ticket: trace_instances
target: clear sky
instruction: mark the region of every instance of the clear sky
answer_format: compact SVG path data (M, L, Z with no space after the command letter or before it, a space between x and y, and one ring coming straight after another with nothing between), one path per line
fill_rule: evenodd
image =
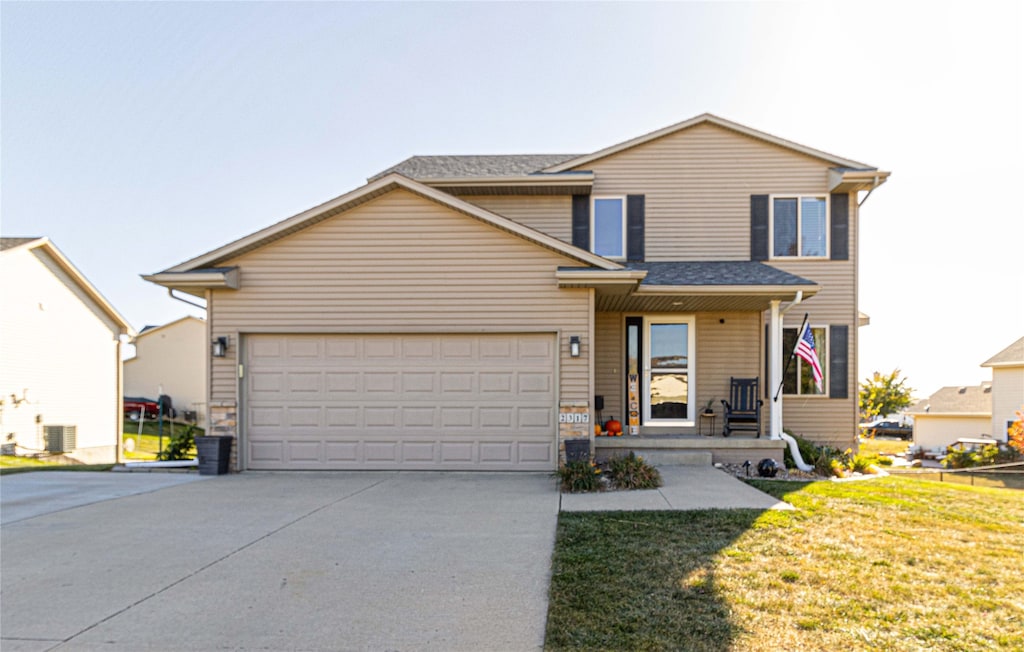
M374 174L413 154L584 153L708 112L793 141L892 171L892 177L863 204L860 298L872 325L860 329L860 377L900 367L921 397L945 385L974 384L991 377L979 364L1024 334L1024 17L1020 2L933 2L637 3L92 3L0 3L2 133L0 231L5 236L47 235L137 328L174 320L190 310L138 275L160 271L355 188Z

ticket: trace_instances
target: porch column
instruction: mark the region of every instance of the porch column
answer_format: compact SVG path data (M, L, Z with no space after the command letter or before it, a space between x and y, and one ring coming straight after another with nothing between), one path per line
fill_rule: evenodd
M782 409L782 395L778 394L778 401L773 400L782 381L782 347L782 317L780 311L781 300L771 300L770 304L768 381L770 408L769 439L777 440L781 438L783 424Z

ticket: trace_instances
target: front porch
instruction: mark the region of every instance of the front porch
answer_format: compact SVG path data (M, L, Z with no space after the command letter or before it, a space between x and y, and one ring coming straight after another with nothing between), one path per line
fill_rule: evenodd
M686 434L623 436L594 436L595 457L600 460L615 456L623 456L632 452L655 465L692 465L709 466L715 463L727 463L740 464L748 460L754 465L763 458L771 458L782 465L785 441L768 439L764 436L757 438L751 435L742 436L734 435L729 437Z

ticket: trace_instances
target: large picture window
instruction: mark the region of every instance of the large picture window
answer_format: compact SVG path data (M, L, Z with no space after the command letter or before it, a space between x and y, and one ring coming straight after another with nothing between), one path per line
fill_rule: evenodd
M822 391L818 391L815 383L810 365L798 357L793 357L784 373L783 382L783 393L789 395L826 395L828 390L829 372L828 362L827 335L828 329L824 327L812 327L811 331L814 338L816 352L823 372ZM795 347L800 329L796 328L783 328L783 353L788 356L792 353Z
M626 202L625 197L594 197L592 206L591 243L591 251L596 254L607 258L622 259L626 258Z
M797 196L791 197L777 196L772 198L772 257L828 257L828 203L824 196Z

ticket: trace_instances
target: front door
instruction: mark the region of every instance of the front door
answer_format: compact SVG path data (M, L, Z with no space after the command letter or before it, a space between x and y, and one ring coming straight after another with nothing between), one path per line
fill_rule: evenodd
M689 317L671 316L645 317L644 324L646 349L644 353L643 388L642 392L644 424L654 426L692 426L695 420L692 399L694 395L694 386L692 374L694 354L693 319Z

